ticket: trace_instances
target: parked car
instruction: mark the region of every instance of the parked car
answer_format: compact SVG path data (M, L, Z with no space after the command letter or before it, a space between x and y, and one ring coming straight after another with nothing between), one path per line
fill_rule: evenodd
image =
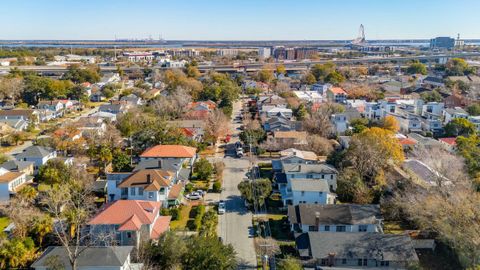
M241 150L242 146L242 143L239 141L238 140L235 144L235 148L238 149L240 148Z
M206 195L206 191L202 190L198 190L193 193L195 193L203 197L204 196Z
M239 148L241 149L237 149L236 152L236 156L239 158L243 157L244 153L243 154L243 149Z
M195 192L188 194L186 196L187 199L192 200L199 200L203 197L201 195Z
M222 200L220 200L218 204L218 214L224 214L226 211L226 206L224 201Z

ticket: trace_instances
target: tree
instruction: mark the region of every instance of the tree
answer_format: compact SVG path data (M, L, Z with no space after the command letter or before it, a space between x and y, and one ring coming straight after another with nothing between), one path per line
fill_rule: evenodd
M194 79L198 79L200 76L201 75L199 69L198 71L198 67L193 65L189 65L186 69L186 73L187 77L194 78Z
M372 202L373 198L372 189L367 187L359 173L354 170L355 169L347 168L342 170L338 178L336 192L341 202L350 202L358 204L368 204Z
M467 62L463 59L459 58L453 58L448 61L447 62L445 66L446 72L448 76L461 76L470 74L474 72L476 70L473 68L469 67Z
M300 261L294 257L289 255L285 257L287 258L281 259L278 263L278 269L281 270L302 270L303 268L303 267Z
M92 66L90 66L84 69L82 69L77 65L73 65L69 66L68 71L64 74L63 79L67 80L71 80L73 82L78 84L86 82L95 83L99 82L101 78L96 67Z
M188 110L187 106L192 100L191 96L188 94L187 90L182 87L177 87L176 91L166 96L161 95L156 98L153 102L152 106L156 113L162 118L168 120L173 119L177 119L183 116L183 114Z
M355 118L350 121L350 125L352 128L353 133L360 133L366 129L367 129L369 124L369 120L366 118Z
M397 120L394 116L392 116L389 115L385 117L382 122L382 127L387 130L389 130L393 132L397 132L401 129Z
M36 189L30 185L27 185L18 191L18 196L23 200L26 202L33 202L36 197L37 197L38 193Z
M345 77L339 72L337 71L333 71L325 77L324 81L327 83L333 84L334 85L338 85L343 82L345 81Z
M198 174L197 175L197 178L202 180L206 180L208 181L213 173L214 169L212 164L206 159L204 158L200 158L199 160L195 162L194 167L194 173Z
M51 217L47 215L41 215L43 216L36 217L33 224L32 231L37 238L38 246L42 247L43 240L47 234L51 233L53 230L53 221Z
M64 247L69 263L73 270L78 269L77 260L82 253L89 247L103 243L108 245L112 239L112 235L105 235L105 237L94 237L82 230L90 219L96 209L95 206L95 200L93 193L92 179L88 179L88 174L83 170L78 169L75 165L69 168L69 177L65 183L63 183L61 188L52 188L43 194L41 201L45 211L55 219L59 221L53 228L53 232L59 244Z
M127 172L131 171L132 167L131 166L131 160L129 155L124 152L120 150L115 150L113 154L112 163L113 171L116 172Z
M291 90L290 85L288 83L282 82L277 82L273 90L275 93L279 94L292 91Z
M436 90L434 88L434 90L426 92L420 94L421 99L425 101L426 102L440 102L444 99L443 98L440 93Z
M270 179L257 179L253 181L243 181L239 183L238 188L243 198L253 205L255 199L260 207L264 205L266 199L270 194L272 190L272 185Z
M217 233L216 229L218 224L218 217L216 211L213 209L208 210L203 216L201 220L201 224L199 230L199 235L203 237L212 238L216 237Z
M418 61L412 61L412 62L407 68L407 73L410 74L418 74L427 75L428 73L428 71L426 65L423 64Z
M104 168L106 167L108 163L112 161L113 156L112 154L112 150L106 145L101 145L97 155L98 155L98 160L102 163Z
M458 152L465 160L468 170L471 176L476 176L480 171L480 139L477 135L473 135L468 137L459 136L456 140Z
M311 73L315 78L317 81L324 82L326 77L333 72L334 72L336 67L334 63L330 62L323 64L315 64L311 69Z
M471 105L466 108L466 110L469 114L473 116L477 116L480 115L480 104L476 103L476 104Z
M186 241L176 234L175 232L170 231L161 235L158 240L157 244L150 244L146 246L146 257L141 260L151 265L153 269L169 269L167 270L181 269L182 263L182 257L187 253L188 249Z
M305 74L302 78L302 82L303 82L310 85L315 84L317 81L315 77L312 73L308 72L310 73Z
M302 120L305 118L308 113L306 109L304 104L300 104L298 107L293 110L293 113L296 118L301 121Z
M378 173L382 170L388 168L391 164L395 164L399 165L403 162L404 158L403 150L397 138L395 138L394 133L388 130L376 127L373 127L353 136L345 158L350 161L353 166L362 178L368 178L371 182Z
M3 241L0 247L0 268L5 269L25 268L29 266L31 262L35 259L37 251L31 238L14 238L12 239Z
M270 83L274 78L273 68L268 66L264 66L257 74L257 79L262 82L266 83Z
M444 130L446 135L449 136L453 137L462 136L467 137L475 134L476 132L476 127L473 123L466 119L462 118L455 118L445 125Z
M69 172L70 172L68 166L60 159L51 159L44 165L40 167L38 175L39 181L46 184L51 185L55 185L62 184L70 177Z
M197 270L209 269L228 270L232 270L237 269L238 263L236 259L236 254L234 248L230 245L224 245L219 241L217 237L193 237L187 239L187 253L181 258L184 269Z
M316 134L312 134L308 136L307 137L307 146L305 147L301 147L305 150L312 151L316 154L322 156L326 156L330 154L334 149L332 144L328 139Z
M284 65L282 64L278 65L277 65L276 69L276 73L279 74L286 74L286 69Z
M0 100L10 100L10 104L15 104L18 98L20 98L24 90L24 83L22 78L16 77L11 78L5 77L0 79Z
M303 120L303 125L304 129L310 133L319 135L323 137L330 137L333 133L333 126L330 120L331 115L342 111L345 109L340 105L331 103L327 103L321 105L317 110Z
M5 154L1 153L0 154L0 164L2 164L8 161L8 158Z
M205 135L206 141L211 142L215 146L219 138L225 136L229 131L229 124L230 122L224 113L220 110L216 109L209 114L205 122Z

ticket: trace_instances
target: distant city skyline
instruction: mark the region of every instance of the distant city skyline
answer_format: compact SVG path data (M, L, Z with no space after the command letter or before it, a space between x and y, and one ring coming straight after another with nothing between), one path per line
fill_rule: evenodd
M167 40L344 40L353 39L357 36L360 24L365 25L366 39L425 39L441 36L456 37L458 32L464 38L469 39L480 38L480 16L476 15L480 7L480 1L462 0L453 1L447 0L393 0L389 1L379 0L353 1L355 0L330 1L298 0L294 1L280 0L273 1L261 0L229 1L212 0L202 1L189 0L167 1L139 0L135 1L119 0L65 0L61 1L43 0L7 0L2 2L0 13L0 24L2 28L0 39L6 40L19 39L70 39L74 40L91 39L103 39L112 40L116 38L141 39L151 37L157 40L160 35Z

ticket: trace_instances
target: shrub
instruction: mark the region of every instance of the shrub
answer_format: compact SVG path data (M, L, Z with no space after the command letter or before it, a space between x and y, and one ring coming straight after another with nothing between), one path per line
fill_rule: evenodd
M187 193L188 193L192 191L193 191L194 187L194 184L190 183L188 183L187 185L186 183L185 190Z
M215 181L213 185L213 192L219 192L217 193L221 192L222 185L220 181Z

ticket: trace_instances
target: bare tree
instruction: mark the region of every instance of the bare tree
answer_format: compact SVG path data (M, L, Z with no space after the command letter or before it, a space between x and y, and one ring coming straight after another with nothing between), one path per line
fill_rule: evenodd
M282 82L277 82L274 88L274 92L277 94L285 93L286 92L290 92L291 90L291 89L288 83Z
M326 138L323 137L318 135L309 135L307 138L307 145L301 146L301 150L311 151L318 155L322 156L326 156L330 154L334 149L333 148L332 142Z
M77 260L82 253L88 248L99 244L108 244L112 242L111 236L107 236L95 235L95 237L85 230L85 226L95 211L95 205L94 201L92 179L89 179L86 172L77 168L76 166L71 166L69 172L69 180L62 184L62 188L58 187L52 188L44 194L41 201L45 209L56 221L53 232L60 245L63 246L68 257L71 266L73 270L77 270Z
M24 83L22 79L20 78L3 78L1 79L0 80L0 100L6 99L10 99L12 104L15 104L16 100L20 97L22 92L23 92L24 87Z
M177 87L176 91L171 94L167 96L160 96L156 99L154 101L152 105L157 114L164 119L176 119L181 117L187 110L187 106L192 100L191 96L189 95L187 90L182 87Z
M221 110L215 109L215 110L211 112L205 122L205 135L208 140L209 138L214 145L220 137L224 136L229 132L230 128L229 124L230 122L229 120Z

